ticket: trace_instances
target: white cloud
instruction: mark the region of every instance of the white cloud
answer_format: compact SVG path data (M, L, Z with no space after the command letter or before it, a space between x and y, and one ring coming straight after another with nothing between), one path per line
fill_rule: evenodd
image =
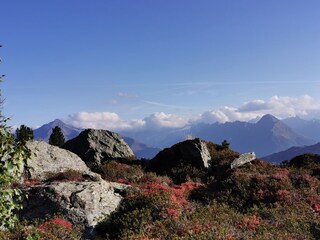
M267 114L271 114L281 119L286 117L299 116L303 118L320 118L320 103L313 98L307 95L295 98L283 96L274 96L266 100L255 100L245 103L238 107L222 107L219 109L205 112L198 116L184 117L173 114L169 114L162 112L156 112L142 119L134 120L123 120L118 114L111 112L80 112L69 115L67 122L77 127L85 128L106 129L114 131L144 129L178 128L183 127L189 123L198 122L212 123L217 122L230 122L238 120L241 121L248 121Z
M271 107L266 101L262 100L253 100L253 101L245 103L238 109L242 112L246 112L258 111L270 109Z
M163 128L161 127L170 128L177 128L185 126L188 122L188 119L183 117L171 114L167 114L163 112L158 112L153 114L148 117L144 118L145 126L145 127L149 129L156 128Z
M297 116L307 118L320 117L320 103L313 98L307 95L295 98L291 97L274 96L266 100L255 100L245 103L238 108L224 107L217 110L209 111L203 113L197 121L210 123L215 122L225 122L230 121L230 122L238 120L243 121L247 121L255 118L260 117L266 114L271 114L279 118L283 118Z
M106 129L111 130L121 130L134 128L138 128L144 125L145 124L141 121L137 120L138 121L127 121L120 118L116 113L108 112L77 112L79 113L75 113L68 116L67 122L77 127L82 128Z
M78 112L68 116L67 122L75 127L84 128L105 129L117 131L121 130L142 129L176 128L186 126L188 119L175 115L171 114L166 114L162 112L152 114L144 119L138 120L124 120L120 118L118 114L110 112Z

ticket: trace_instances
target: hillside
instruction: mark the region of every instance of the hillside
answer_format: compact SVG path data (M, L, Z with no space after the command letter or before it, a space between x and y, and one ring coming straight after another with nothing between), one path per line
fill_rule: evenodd
M33 235L40 237L35 239L61 240L66 239L91 239L95 240L110 239L120 240L151 239L165 240L170 239L210 239L227 240L254 239L258 240L271 239L301 239L316 240L320 238L320 156L307 154L295 158L283 165L274 165L259 159L251 160L231 169L231 164L240 154L219 144L196 139L182 142L160 152L155 158L148 162L129 159L108 159L99 165L101 177L81 166L84 172L64 171L59 170L66 162L65 154L70 155L66 150L51 146L44 147L43 152L50 152L46 161L38 153L34 156L40 158L33 163L41 167L36 170L42 179L31 178L23 180L32 195L26 200L38 203L43 197L48 195L50 202L46 197L41 206L35 205L38 210L30 213L41 217L36 221L21 222L16 228L10 231L0 230L0 239L34 239ZM93 229L88 227L78 228L88 225L76 216L93 219L92 214L105 216ZM45 174L47 165L54 168L56 173L49 175ZM49 212L42 206L49 206L51 215L39 215L40 211ZM93 195L92 189L102 185L109 189L97 190ZM90 203L90 209L99 209L99 211L84 212L79 210L88 208ZM80 168L79 157L74 156L72 161ZM110 197L117 199L117 205L110 201ZM75 191L70 198L65 198L71 191ZM60 165L51 163L55 159ZM37 144L36 151L42 151ZM86 146L80 142L78 146ZM66 201L71 203L65 206Z
M316 154L320 154L320 143L319 143L312 145L308 146L294 147L292 147L286 150L276 153L263 157L263 159L273 163L281 163L281 162L289 160L297 156L302 155L308 153Z

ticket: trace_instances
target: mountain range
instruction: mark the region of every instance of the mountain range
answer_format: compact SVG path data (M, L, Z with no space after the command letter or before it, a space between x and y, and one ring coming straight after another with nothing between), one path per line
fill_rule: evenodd
M156 155L160 150L187 139L196 138L200 138L207 141L211 141L220 144L224 139L230 143L230 147L234 150L242 153L247 152L255 152L258 157L266 159L270 161L280 162L284 155L270 156L272 154L284 151L293 147L315 146L313 148L317 147L316 143L320 140L320 120L305 120L297 117L281 120L269 114L255 121L243 122L240 121L221 123L216 122L211 124L201 123L196 123L180 128L173 129L167 128L148 130L120 131L119 133L133 150L137 157L150 159ZM61 128L66 140L72 139L76 136L83 130L64 123L60 120L56 119L54 121L44 125L39 128L34 130L35 139L43 139L47 142L53 127L58 126Z
M179 129L163 129L161 130L132 132L128 131L121 133L142 142L147 142L151 145L162 148L168 147L176 143L186 139L195 137L210 141L217 143L221 143L223 140L227 140L231 145L231 149L241 152L256 152L257 156L260 157L264 156L287 149L293 146L299 146L310 145L316 143L316 140L296 132L295 130L282 121L269 114L264 116L256 122L243 122L239 121L222 123L217 122L212 124L198 123Z
M34 129L34 138L37 140L43 140L47 142L49 141L49 138L52 132L52 129L57 126L60 127L61 130L64 136L66 141L74 138L80 134L84 129L80 128L77 128L73 126L69 125L58 119L55 120L49 123L45 124L40 127L36 129ZM151 147L147 145L129 137L122 136L124 140L134 152L136 157L141 158L151 159L152 158L162 149L159 148Z
M289 118L282 120L282 121L291 128L294 129L295 132L306 137L316 140L318 143L320 140L320 120L318 119L314 119L308 120L302 119L298 117L291 117L293 118Z

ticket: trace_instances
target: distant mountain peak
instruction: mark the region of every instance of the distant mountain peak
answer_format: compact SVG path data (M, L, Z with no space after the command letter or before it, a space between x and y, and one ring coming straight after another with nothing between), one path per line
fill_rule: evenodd
M55 120L49 123L42 125L41 127L34 130L34 135L35 139L39 140L43 140L48 141L49 138L53 128L57 126L61 128L62 132L67 140L73 138L79 134L83 129L77 128L72 126L65 123L61 120L59 119L55 119Z
M259 119L261 120L265 119L275 121L281 121L279 119L274 116L270 114L267 114L261 117L263 118Z
M52 124L65 124L62 120L58 119L55 119L55 120L50 123Z
M279 119L270 114L267 114L263 116L257 123L258 124L274 124L280 121Z

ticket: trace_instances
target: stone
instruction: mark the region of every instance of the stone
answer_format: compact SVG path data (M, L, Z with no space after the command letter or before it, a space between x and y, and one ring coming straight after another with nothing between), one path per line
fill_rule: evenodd
M246 153L242 154L231 163L231 169L239 167L256 159L256 154L253 152L248 152L250 153Z
M75 154L67 150L49 144L43 141L27 141L27 146L31 151L32 155L30 159L27 159L23 170L24 174L24 178L35 179L42 181L46 181L49 177L62 172L69 170L73 170L83 174L91 177L97 180L101 179L100 175L92 172L89 169L81 158Z
M99 169L99 168L103 162L108 160L123 159L127 159L134 158L134 153L127 144L120 136L119 134L105 130L86 129L80 133L77 137L66 142L63 147L64 148L73 152L83 159L89 168L95 171Z
M162 172L169 168L177 166L181 163L185 163L190 164L196 167L203 168L210 168L211 156L209 150L208 150L206 142L197 138L192 140L188 140L181 142L163 150L156 155L150 162L150 168L158 172Z
M123 197L118 193L130 188L130 186L118 183L112 183L102 180L95 182L54 182L38 185L30 186L27 191L29 197L25 199L23 211L21 213L22 218L30 220L53 215L51 214L59 213L64 215L74 224L82 229L93 229L98 223L102 221L108 216L117 208Z

